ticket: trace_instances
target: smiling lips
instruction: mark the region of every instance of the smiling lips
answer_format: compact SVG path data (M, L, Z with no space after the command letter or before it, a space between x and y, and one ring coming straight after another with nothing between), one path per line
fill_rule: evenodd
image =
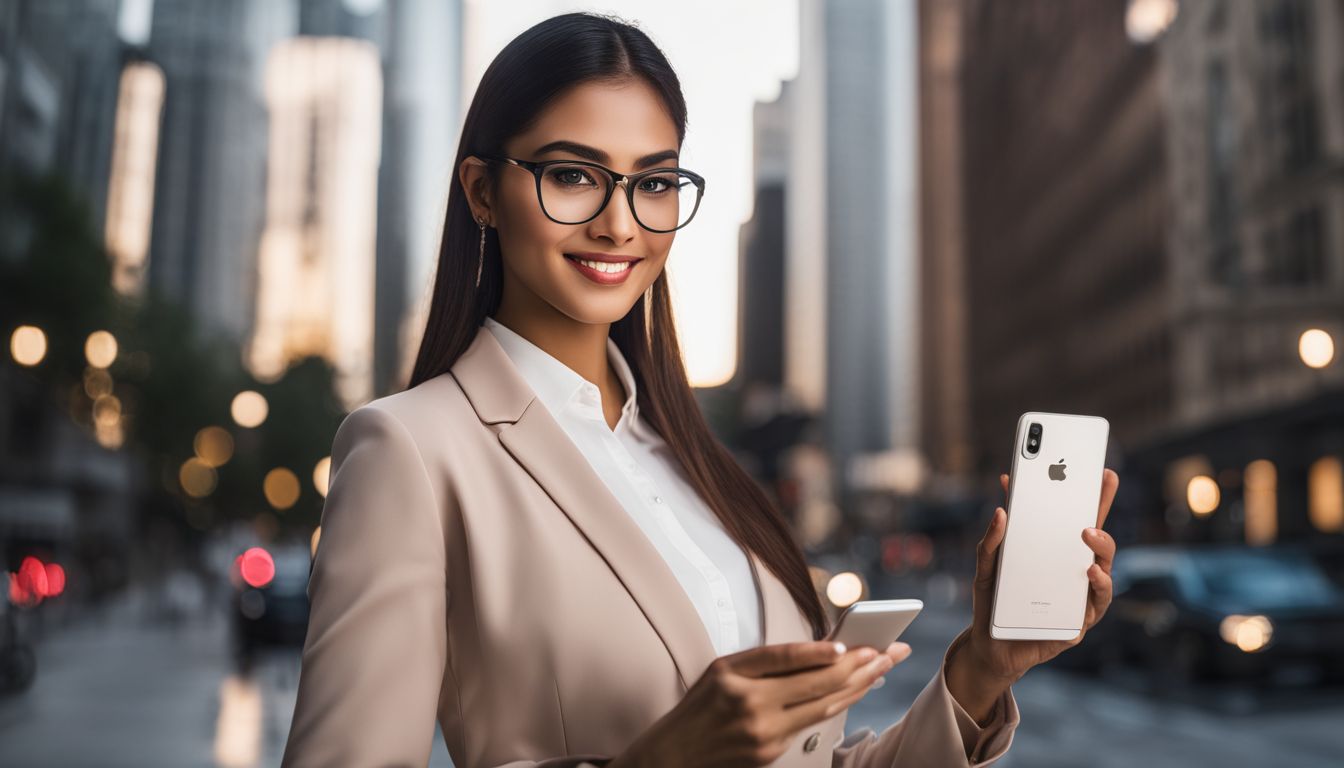
M580 273L593 282L604 285L616 285L625 282L639 258L621 255L584 253L582 254L564 254L567 261L573 265Z

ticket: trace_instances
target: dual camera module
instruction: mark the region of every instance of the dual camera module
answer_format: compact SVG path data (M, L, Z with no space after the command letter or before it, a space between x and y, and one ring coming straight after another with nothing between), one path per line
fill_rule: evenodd
M1037 422L1032 422L1029 426L1024 450L1025 454L1028 458L1033 458L1039 455L1043 432L1043 428L1041 424Z

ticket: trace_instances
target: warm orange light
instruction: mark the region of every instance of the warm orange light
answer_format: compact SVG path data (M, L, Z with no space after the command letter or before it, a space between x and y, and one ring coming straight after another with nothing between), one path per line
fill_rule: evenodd
M1317 328L1313 328L1302 333L1299 339L1299 356L1307 366L1319 369L1329 365L1335 354L1335 347L1333 338L1327 331Z
M279 467L269 471L264 480L264 493L267 500L276 510L283 510L292 507L297 501L300 495L300 488L297 476L290 469Z
M111 427L120 422L122 411L120 399L113 395L101 395L93 403L93 416L95 424L101 427Z
M827 587L826 594L833 605L844 608L860 599L864 591L863 581L860 576L852 572L842 572L832 577Z
M264 422L268 414L268 404L264 396L254 390L247 390L237 394L231 403L231 414L236 423L245 428L255 428Z
M194 498L202 498L212 493L217 485L217 476L215 470L196 457L192 457L184 462L179 469L179 481L184 492Z
M84 374L84 388L86 395L92 399L96 399L100 396L111 394L113 387L112 378L106 369L86 367Z
M100 369L105 369L111 366L117 357L118 347L115 337L110 332L103 330L93 332L87 338L85 344L85 355L90 366Z
M1134 42L1142 44L1151 42L1160 36L1174 21L1178 12L1177 0L1130 0L1126 11L1125 22L1126 35Z
M209 467L219 467L228 462L233 455L234 445L232 437L228 431L218 426L207 426L197 432L193 443L197 458Z
M34 326L24 325L15 329L11 336L10 348L12 357L18 364L29 367L39 364L45 357L47 350L47 339L45 334L41 329Z
M1246 616L1233 614L1226 617L1220 624L1220 634L1224 641L1236 646L1244 652L1254 652L1266 647L1273 635L1273 626L1267 617L1258 615Z
M313 482L316 489L321 496L326 497L329 487L329 479L331 458L329 456L319 460L316 465L313 474Z
M1261 459L1249 463L1244 472L1245 537L1248 544L1257 545L1265 545L1273 542L1277 534L1277 475L1275 465L1269 460Z
M1190 479L1187 486L1187 502L1192 512L1197 516L1205 516L1211 514L1218 506L1220 502L1220 493L1218 485L1214 479L1206 475L1199 475Z
M1344 529L1344 464L1338 456L1324 456L1311 464L1308 474L1308 501L1309 517L1314 527L1323 532L1330 533L1337 533Z

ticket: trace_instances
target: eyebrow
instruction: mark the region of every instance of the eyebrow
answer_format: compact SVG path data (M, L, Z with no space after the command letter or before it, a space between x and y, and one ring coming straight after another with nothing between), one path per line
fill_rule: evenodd
M610 156L602 150L572 141L564 140L559 140L545 144L533 153L539 155L554 152L567 152L595 162L606 164L610 164ZM638 170L666 160L677 160L678 154L676 150L669 149L644 156L635 161L634 168Z

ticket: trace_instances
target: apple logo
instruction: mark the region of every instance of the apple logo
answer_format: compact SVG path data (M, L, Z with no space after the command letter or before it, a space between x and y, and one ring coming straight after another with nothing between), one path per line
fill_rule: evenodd
M1061 458L1060 463L1049 465L1048 469L1049 479L1056 481L1062 481L1066 479L1065 470L1066 466L1063 462L1063 458Z

